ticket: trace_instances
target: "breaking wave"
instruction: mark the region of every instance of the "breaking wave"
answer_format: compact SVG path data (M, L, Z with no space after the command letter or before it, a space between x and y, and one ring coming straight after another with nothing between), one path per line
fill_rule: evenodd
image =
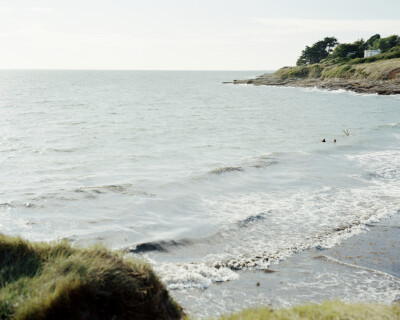
M193 262L175 263L171 262L155 263L154 267L170 289L191 288L206 288L215 282L235 280L239 275L237 271L250 269L267 270L270 266L299 252L313 248L321 250L332 247L342 240L366 231L369 224L378 221L382 218L399 211L398 201L394 200L400 198L400 184L398 180L400 173L400 151L382 151L348 156L347 158L368 172L376 174L364 177L369 183L362 188L324 187L319 190L310 187L276 192L227 193L203 199L203 208L211 214L220 226L219 230L214 234L205 238L191 239L182 245L179 241L161 241L138 245L132 253L151 253L149 259L157 260L157 252L169 252L169 257L193 255Z
M125 251L128 253L144 253L154 251L163 252L167 252L170 248L183 246L187 245L191 243L191 241L187 239L183 239L183 240L174 241L174 240L165 241L161 240L162 241L146 242L135 245L133 248L126 249Z
M210 173L213 174L219 175L232 172L242 172L245 170L241 167L222 167L211 171Z

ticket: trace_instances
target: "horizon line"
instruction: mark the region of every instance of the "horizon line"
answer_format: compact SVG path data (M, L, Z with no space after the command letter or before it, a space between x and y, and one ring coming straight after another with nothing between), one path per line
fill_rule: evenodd
M104 69L100 69L70 68L0 68L0 71L189 71L187 72L195 71L204 72L223 71L228 72L249 71L275 71L279 69Z

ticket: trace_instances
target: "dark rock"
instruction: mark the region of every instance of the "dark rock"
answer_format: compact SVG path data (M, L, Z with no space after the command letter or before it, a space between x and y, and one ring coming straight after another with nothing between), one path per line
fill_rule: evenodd
M350 80L338 78L329 79L309 78L298 78L282 79L272 74L265 74L254 79L242 80L234 80L233 84L249 84L258 85L281 86L304 87L315 87L330 90L337 90L342 89L359 93L368 93L382 95L387 95L400 94L400 80L379 80L375 81L365 80Z

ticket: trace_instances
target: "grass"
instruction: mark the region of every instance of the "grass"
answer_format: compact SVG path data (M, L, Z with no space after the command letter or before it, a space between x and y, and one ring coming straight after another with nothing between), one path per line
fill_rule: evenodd
M274 74L283 79L298 77L301 78L316 78L320 77L321 73L324 69L323 65L318 64L314 64L312 65L306 66L288 67L282 68L275 72L276 73Z
M65 242L56 244L32 243L16 238L0 235L0 319L180 319L183 315L182 309L171 299L165 287L158 279L148 264L138 260L129 260L123 259L122 254L109 251L102 247L96 247L85 249L75 249Z
M338 78L342 78L354 80L368 80L372 81L379 80L384 80L388 79L389 74L394 70L400 68L400 58L396 58L398 59L382 60L377 61L372 63L349 65L333 66L325 68L321 75L321 79Z
M367 58L357 59L349 59L335 63L328 61L319 64L291 67L284 67L275 72L274 75L282 79L296 78L305 79L310 78L329 79L336 78L354 80L367 80L371 81L382 80L387 80L391 72L396 69L400 68L400 49L397 51L391 51Z
M220 317L219 320L278 320L293 319L332 320L346 319L351 320L355 319L362 320L381 320L400 319L400 304L394 304L389 306L372 304L347 304L342 302L334 301L332 302L325 302L321 304L309 304L297 306L289 309L282 309L274 310L267 308L249 309L236 314Z

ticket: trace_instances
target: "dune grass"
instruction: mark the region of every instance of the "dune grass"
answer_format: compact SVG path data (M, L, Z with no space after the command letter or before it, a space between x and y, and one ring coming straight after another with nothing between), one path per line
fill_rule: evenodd
M31 243L21 239L0 235L0 319L178 319L182 317L182 310L170 297L166 289L156 276L149 265L139 260L125 260L120 253L111 252L102 247L94 247L86 249L74 249L66 241L57 244Z
M220 317L219 320L278 320L293 319L298 320L302 319L323 320L337 320L341 319L346 320L391 320L400 319L400 304L394 304L389 306L372 304L347 304L342 302L334 301L332 302L325 302L321 304L309 304L297 306L289 309L282 309L274 310L267 308L249 309L236 314Z

